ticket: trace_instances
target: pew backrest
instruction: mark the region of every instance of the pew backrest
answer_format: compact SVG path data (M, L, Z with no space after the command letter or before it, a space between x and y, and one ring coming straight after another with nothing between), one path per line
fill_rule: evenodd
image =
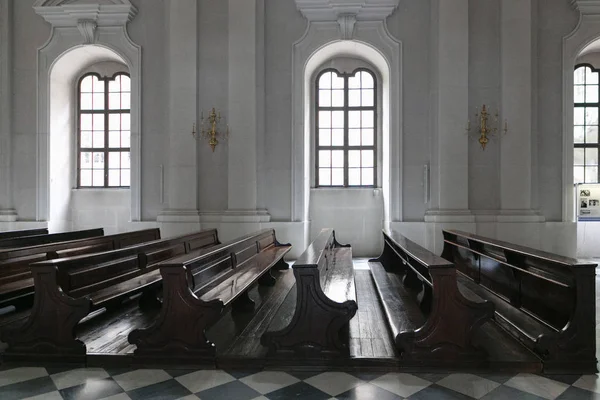
M48 234L48 228L41 228L39 229L20 230L16 231L6 231L0 232L0 241L8 239L19 238L23 237L40 235L44 235Z
M0 241L0 248L8 249L9 248L19 248L53 243L70 241L89 238L104 236L104 231L101 227L96 229L93 229L59 233L53 234L42 234L30 236L13 238Z

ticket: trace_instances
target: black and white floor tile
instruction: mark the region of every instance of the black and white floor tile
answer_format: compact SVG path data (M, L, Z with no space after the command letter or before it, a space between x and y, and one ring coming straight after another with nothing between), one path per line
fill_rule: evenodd
M213 370L162 370L158 369L120 370L92 368L65 370L28 367L0 370L0 400L101 400L248 400L255 399L266 400L292 399L323 400L333 399L348 400L395 400L402 399L425 400L475 399L492 400L537 400L546 399L575 400L600 399L600 379L596 375L582 376L544 376L525 374L499 375L486 374L476 375L463 373L435 374L381 373L357 374L338 372L310 373L290 373L275 371L249 372Z

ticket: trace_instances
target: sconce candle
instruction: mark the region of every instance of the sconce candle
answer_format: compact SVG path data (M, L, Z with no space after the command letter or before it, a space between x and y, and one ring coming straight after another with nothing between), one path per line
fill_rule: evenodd
M468 120L466 130L468 134L474 134L482 148L483 151L488 144L491 136L495 135L498 131L498 121L499 115L497 111L493 116L493 123L495 126L494 128L490 122L491 116L487 109L486 105L484 104L480 113L478 109L475 116L479 122L479 126L477 132L471 132L471 123L470 119ZM505 135L508 131L508 125L505 119L503 132Z
M213 153L219 142L218 138L225 140L229 137L229 127L227 124L224 133L217 129L221 121L221 115L220 111L217 113L215 108L213 107L206 121L204 118L203 111L201 111L201 132L202 138L208 139L208 144L211 146ZM196 134L195 123L193 126L192 136L197 139Z

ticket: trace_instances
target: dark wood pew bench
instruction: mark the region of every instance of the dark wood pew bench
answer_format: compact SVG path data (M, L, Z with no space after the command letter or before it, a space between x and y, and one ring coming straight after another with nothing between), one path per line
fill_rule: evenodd
M14 360L36 360L41 357L47 360L80 361L85 358L86 350L85 344L75 338L75 328L78 323L95 311L106 308L113 309L129 298L141 293L140 306L145 307L160 305L156 294L162 282L158 266L163 261L189 252L212 247L219 243L216 230L212 229L169 239L149 242L119 250L90 255L79 256L36 263L31 265L35 287L35 301L29 318L23 326L5 330L2 335L2 340L10 344L3 358Z
M455 230L444 230L444 248L442 256L455 264L460 273L459 282L465 288L495 304L495 322L542 358L544 373L596 373L595 288L595 263L581 261L509 243Z
M272 321L290 321L283 329L267 331L261 338L262 345L269 347L269 356L278 357L328 358L349 356L349 322L357 312L356 294L352 258L352 251L350 245L340 245L335 238L335 232L331 229L323 229L317 237L293 265L293 270L296 282L296 305L291 320L281 308Z
M247 293L257 283L263 285L274 285L274 277L270 274L271 269L288 269L284 256L291 250L291 245L278 243L273 229L267 229L218 246L208 252L200 251L170 260L160 266L163 283L163 304L157 320L147 328L132 331L129 336L129 342L137 346L134 355L134 363L141 364L149 362L172 363L203 363L208 362L213 363L216 352L215 346L206 338L205 330L216 323L230 306L235 312L253 310L254 303Z
M38 229L19 230L15 231L4 231L0 232L0 241L8 239L11 239L31 236L44 235L48 234L48 228L40 228Z
M433 360L436 364L470 366L483 365L487 357L486 352L473 345L473 336L478 328L493 317L494 308L490 302L474 302L464 297L458 289L455 265L441 258L396 232L384 230L384 250L380 257L369 262L373 279L385 312L390 330L403 359L416 363L422 362L430 365Z
M100 236L84 239L40 245L16 249L0 249L0 307L21 303L27 306L31 305L34 284L29 266L31 263L58 258L118 249L137 244L160 239L160 232L159 228L155 228L106 236Z
M93 229L49 234L43 234L23 236L23 237L8 238L0 240L0 248L19 248L61 242L90 238L104 235L104 231L102 228Z

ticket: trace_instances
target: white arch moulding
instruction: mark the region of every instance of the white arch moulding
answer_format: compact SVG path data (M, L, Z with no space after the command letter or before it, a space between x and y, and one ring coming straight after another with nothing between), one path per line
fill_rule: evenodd
M137 9L127 0L101 0L91 5L89 1L47 0L38 0L34 5L35 12L41 16L52 25L50 39L38 50L37 75L37 176L36 221L47 221L49 217L50 196L49 183L50 156L49 152L50 116L50 78L53 69L61 58L75 49L91 45L103 47L115 53L128 67L131 79L131 94L132 98L131 115L131 221L141 221L141 59L141 47L133 42L127 33L127 24L137 15Z

